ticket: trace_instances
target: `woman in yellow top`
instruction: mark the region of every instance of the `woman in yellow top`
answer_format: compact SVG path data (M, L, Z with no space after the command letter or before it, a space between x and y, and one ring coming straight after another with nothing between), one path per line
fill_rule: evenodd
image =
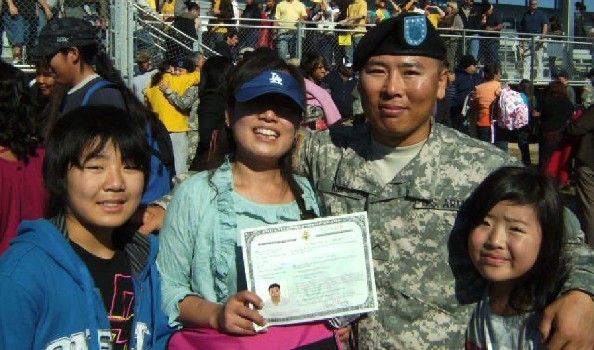
M495 64L487 64L484 68L483 73L485 82L476 86L471 101L471 113L477 116L477 138L483 141L494 143L495 139L494 131L491 127L491 106L501 91L501 75L499 66Z

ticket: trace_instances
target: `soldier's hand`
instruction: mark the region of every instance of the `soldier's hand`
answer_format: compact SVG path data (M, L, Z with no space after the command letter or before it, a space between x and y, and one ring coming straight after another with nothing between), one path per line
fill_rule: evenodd
M571 291L560 297L545 309L540 326L540 330L547 349L553 350L562 349L585 349L589 350L594 349L594 302L591 296L583 292L577 291Z
M265 320L257 311L250 308L250 303L260 310L264 305L262 299L252 292L245 290L231 296L225 304L223 308L219 309L219 313L217 316L217 327L220 332L241 335L255 335L256 331L254 330L253 323L263 326L265 325Z
M350 336L352 327L351 325L347 325L338 329L337 330L336 332L338 336L339 341L343 342L344 343L348 343Z

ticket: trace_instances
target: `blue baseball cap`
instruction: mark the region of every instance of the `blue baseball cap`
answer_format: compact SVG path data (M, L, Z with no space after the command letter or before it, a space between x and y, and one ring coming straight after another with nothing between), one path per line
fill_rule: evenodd
M267 70L258 75L245 83L234 92L235 99L240 102L246 102L263 95L271 93L275 93L285 95L295 102L304 112L305 110L305 96L301 85L298 80L286 72L277 70Z

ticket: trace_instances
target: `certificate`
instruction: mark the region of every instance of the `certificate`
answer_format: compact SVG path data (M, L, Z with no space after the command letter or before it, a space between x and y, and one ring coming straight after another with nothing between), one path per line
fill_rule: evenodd
M367 216L365 212L266 226L241 231L242 250L248 289L255 292L264 300L265 306L258 312L267 319L267 325L277 325L297 323L368 312L377 310L378 304L373 269Z

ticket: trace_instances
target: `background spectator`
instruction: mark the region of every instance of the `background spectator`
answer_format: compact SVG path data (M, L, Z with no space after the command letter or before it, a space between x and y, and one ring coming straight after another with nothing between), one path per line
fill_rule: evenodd
M245 8L240 18L254 19L259 21L242 21L241 24L248 27L251 26L261 26L262 13L259 6L256 2L256 0L246 0ZM260 29L256 28L241 28L242 36L242 47L250 47L255 48L258 42Z
M496 137L491 127L491 117L492 105L495 100L501 91L501 74L499 66L495 64L486 64L483 71L484 82L476 86L473 93L470 104L471 105L469 113L477 115L476 124L477 138L485 142L495 143ZM504 150L507 150L507 145L505 145Z
M364 0L353 0L353 2L348 6L345 20L342 22L345 24L351 25L350 29L357 31L351 34L351 45L347 47L346 53L348 62L353 62L353 53L364 34L365 34L366 28L364 25L366 23L367 11L367 2Z
M234 28L229 28L224 36L224 40L216 43L214 47L214 51L220 55L227 58L235 63L236 59L235 50L239 43L239 36L237 30Z
M524 79L531 79L531 65L531 61L533 56L533 61L536 66L536 73L535 77L539 80L543 78L543 61L544 43L543 38L548 32L548 19L545 13L538 9L538 5L537 0L530 0L528 10L524 13L520 23L520 32L536 35L536 36L523 36L524 40L520 42L523 47L522 57L523 59L523 69L522 73ZM534 37L534 45L532 45L532 38Z
M550 17L550 29L548 32L549 34L555 36L550 38L546 48L547 50L549 73L551 77L555 78L558 74L559 69L557 67L557 59L561 58L562 63L566 61L565 58L566 53L565 50L565 43L558 41L565 40L560 36L564 36L565 34L562 29L562 26L557 16Z
M232 64L231 60L222 56L215 56L207 59L201 71L201 77L199 85L199 93L200 103L198 107L199 133L199 140L198 147L195 153L196 155L190 167L193 171L201 168L213 153L217 147L218 137L222 137L221 133L225 126L225 118L226 92L225 87Z
M575 108L567 96L567 89L565 85L559 81L553 81L549 83L544 99L539 100L538 109L540 113L541 125L540 127L541 131L539 143L539 165L542 169L546 169L550 158L552 154L557 148L563 136L565 126L572 116Z
M323 85L329 90L331 97L339 111L342 118L350 118L354 116L353 111L353 104L354 100L353 93L356 89L358 81L357 76L353 74L352 65L351 63L341 63L324 78Z
M459 15L460 15L464 24L464 29L471 31L465 34L467 35L466 44L467 50L466 52L476 58L479 58L479 46L480 40L476 37L480 34L472 31L481 30L483 26L481 22L487 6L490 6L487 0L485 0L481 3L475 3L474 0L465 0L463 4L460 7Z
M279 30L277 38L277 46L279 57L286 59L296 57L296 48L297 22L306 20L308 16L305 6L300 0L282 0L276 7L274 18L280 21L277 25L283 28Z
M460 132L469 133L469 129L465 124L466 120L466 116L462 116L462 110L466 99L471 94L475 87L483 81L482 76L478 73L477 60L471 55L465 55L461 57L459 66L455 69L455 79L453 84L453 88L455 92L455 97L451 109L452 126Z
M442 30L440 33L449 34L459 36L462 32L464 25L462 19L458 13L458 4L455 2L448 2L447 4L445 13L438 23L438 28L443 29L449 29L449 31ZM446 48L447 60L452 64L458 61L458 53L461 52L461 41L459 37L442 36L442 39Z
M22 52L32 48L35 44L37 33L37 21L35 4L28 0L5 0L6 4L2 8L2 17L7 38L12 49L13 64L22 64L26 58ZM48 9L48 13L51 13L45 1L41 0Z
M499 64L500 33L503 28L503 21L499 12L495 9L494 5L490 4L489 3L487 11L483 15L481 25L482 23L482 29L492 32L480 34L485 37L480 40L479 55L479 61L484 64L493 63Z
M562 83L566 88L567 92L567 96L568 98L575 107L576 105L576 94L574 89L569 83L570 78L569 73L566 69L561 69L558 73L556 77L556 79Z
M536 109L537 103L529 80L523 78L518 85L518 91L521 95L524 102L528 107L529 111L529 125L518 130L517 135L518 147L521 153L521 159L523 164L527 166L531 164L531 158L529 146L531 139L534 135L539 133L540 120L537 118L540 114Z
M9 241L17 235L17 228L22 220L31 220L45 217L47 209L47 197L44 187L42 176L42 165L45 153L42 147L42 129L43 123L32 100L24 74L18 69L0 60L0 209L0 255L9 248Z
M567 134L577 138L578 140L578 147L575 156L575 165L574 163L577 204L577 215L580 220L582 228L585 234L586 243L594 248L594 153L591 148L594 144L594 109L591 108L586 110L582 116L578 119L569 123L566 129Z

